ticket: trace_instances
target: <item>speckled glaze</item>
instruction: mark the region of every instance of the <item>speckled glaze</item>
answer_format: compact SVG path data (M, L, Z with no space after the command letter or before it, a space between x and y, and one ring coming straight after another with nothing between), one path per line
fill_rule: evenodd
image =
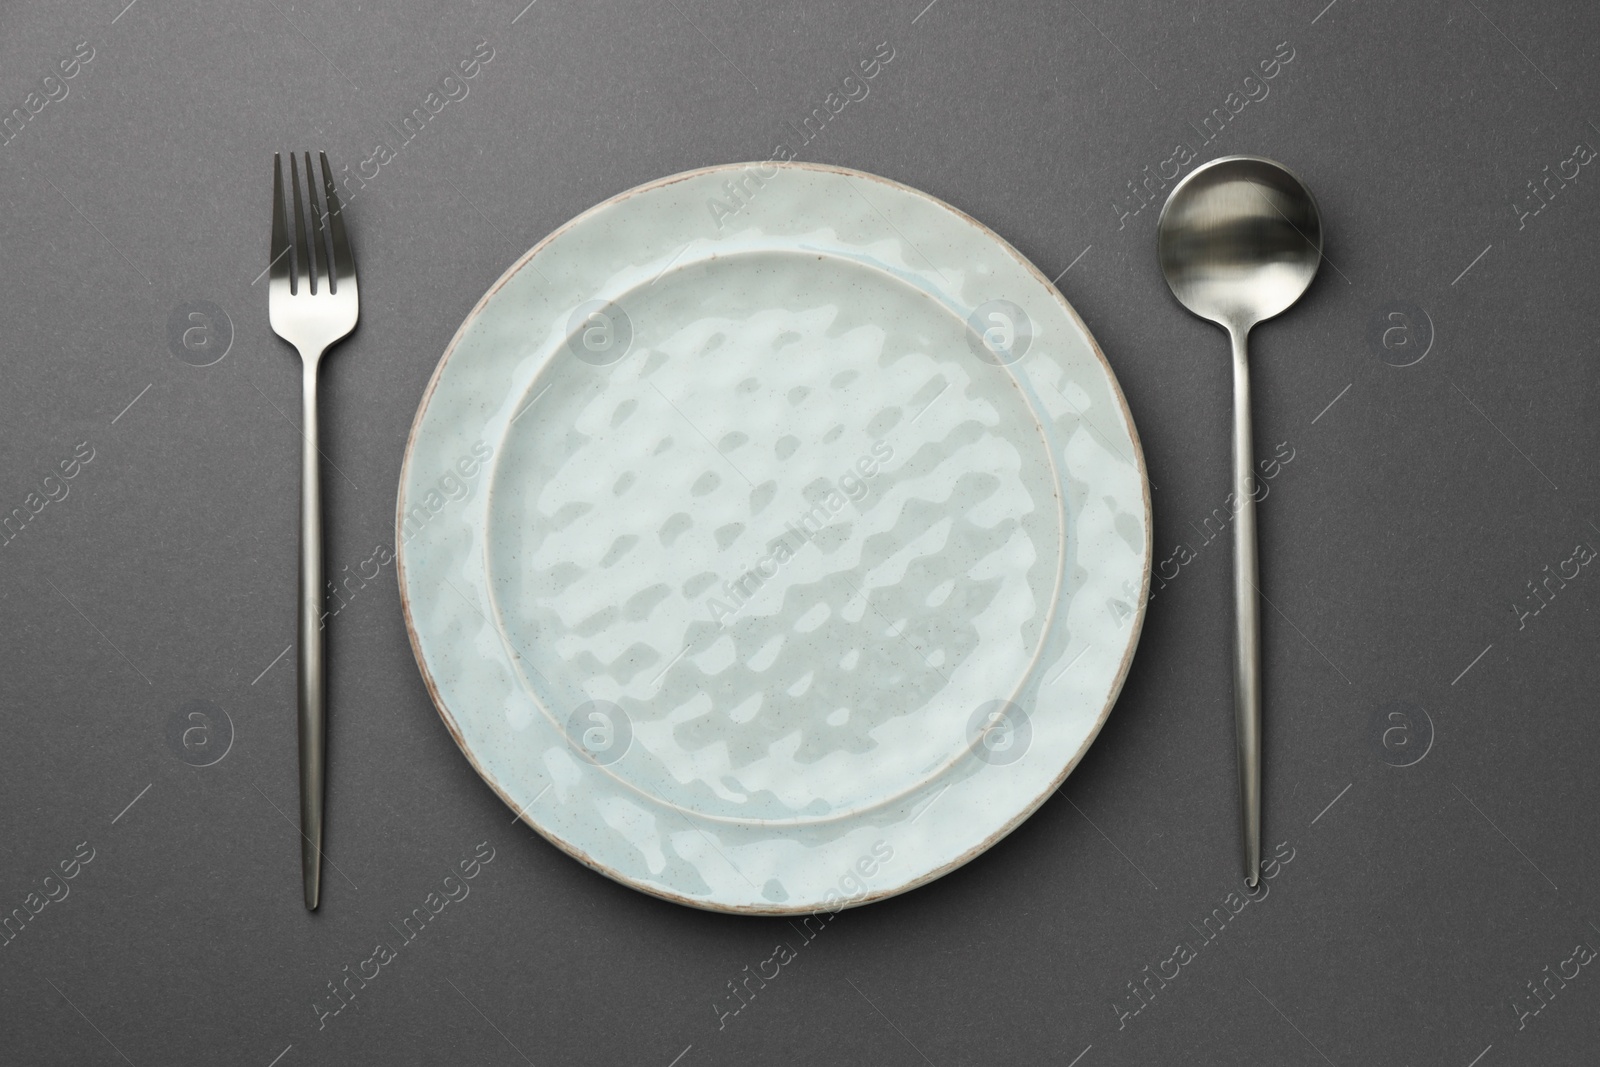
M906 891L964 863L1018 826L1070 772L1100 729L1121 686L1142 624L1151 556L1148 488L1137 436L1112 373L1080 320L1052 286L1007 243L965 215L915 190L865 174L801 164L745 164L689 172L621 194L567 224L513 265L469 315L438 366L414 422L402 470L397 521L400 588L416 658L445 723L481 776L534 828L582 862L637 889L696 907L760 915L834 910Z

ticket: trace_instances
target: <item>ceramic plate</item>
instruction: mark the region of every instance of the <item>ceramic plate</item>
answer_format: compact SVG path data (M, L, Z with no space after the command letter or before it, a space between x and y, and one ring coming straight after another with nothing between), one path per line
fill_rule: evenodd
M801 913L862 903L914 888L968 861L1017 826L1062 782L1100 729L1121 686L1142 623L1150 559L1149 494L1136 434L1114 376L1080 319L1047 280L994 232L926 194L864 173L808 165L748 164L694 171L625 192L569 222L514 264L470 313L437 368L417 414L404 461L397 517L400 585L415 656L446 725L478 772L530 825L580 861L625 884L686 905L744 913Z

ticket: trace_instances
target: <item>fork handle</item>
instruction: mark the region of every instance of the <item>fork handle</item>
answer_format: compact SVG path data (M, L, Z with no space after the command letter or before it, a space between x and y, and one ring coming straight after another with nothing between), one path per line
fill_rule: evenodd
M1231 330L1234 384L1233 482L1237 512L1234 522L1234 691L1243 855L1247 884L1253 888L1258 882L1261 850L1262 712L1259 647L1260 639L1257 534L1250 388L1246 329Z
M297 683L300 801L304 898L307 910L317 910L320 892L325 786L326 677L323 613L324 564L317 407L317 361L305 359L302 391L303 427L300 515L300 575L298 605L298 676Z

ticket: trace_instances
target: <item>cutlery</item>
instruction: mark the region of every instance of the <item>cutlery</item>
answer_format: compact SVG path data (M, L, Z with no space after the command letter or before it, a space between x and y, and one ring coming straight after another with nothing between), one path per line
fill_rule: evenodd
M1312 194L1296 176L1276 162L1259 157L1233 156L1216 159L1196 168L1173 189L1158 220L1158 254L1163 275L1176 298L1191 312L1224 328L1230 336L1233 360L1234 616L1234 697L1246 881L1254 888L1259 876L1261 831L1261 705L1257 547L1247 335L1255 324L1280 314L1300 298L1318 271L1322 245L1320 215Z
M288 225L280 155L274 157L269 309L273 332L296 348L302 360L303 427L300 515L300 568L297 639L297 686L302 866L306 909L316 911L320 898L325 769L326 669L322 614L324 576L317 406L317 371L323 354L355 328L359 311L357 277L336 188L326 154L319 154L328 213L322 213L309 151L304 154L309 223L302 205L300 177L294 154L289 154L294 228Z

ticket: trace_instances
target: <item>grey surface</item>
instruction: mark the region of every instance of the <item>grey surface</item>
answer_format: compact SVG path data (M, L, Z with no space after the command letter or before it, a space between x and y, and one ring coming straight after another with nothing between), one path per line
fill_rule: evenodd
M0 512L19 506L81 441L95 456L0 552L4 741L0 765L0 906L16 908L84 841L94 857L0 952L0 1061L7 1063L678 1063L1476 1064L1592 1062L1600 1027L1600 972L1583 967L1537 1015L1527 985L1600 938L1596 923L1596 564L1521 623L1512 607L1581 543L1600 547L1592 361L1600 159L1520 227L1513 204L1580 142L1597 145L1596 13L1483 0L1385 7L1367 4L898 4L570 3L373 6L114 2L8 7L0 36L0 107L11 109L82 39L96 56L0 153L4 387L0 389ZM423 691L405 636L390 566L332 624L328 875L323 911L308 917L298 894L293 679L297 361L267 329L264 284L271 151L313 147L354 165L482 38L495 57L351 205L365 314L324 371L330 573L388 546L403 441L425 381L463 315L519 252L591 203L642 181L707 163L765 157L878 41L894 45L894 62L801 153L918 185L992 225L1059 282L1110 356L1139 425L1155 487L1157 563L1185 543L1194 555L1155 595L1128 684L1106 730L1057 798L987 856L914 894L839 915L720 1029L715 1005L793 926L689 911L591 874L513 820L453 746ZM1268 841L1294 856L1212 944L1195 928L1239 886L1227 636L1228 548L1201 531L1228 487L1228 356L1215 330L1179 309L1156 274L1153 207L1119 222L1112 200L1182 139L1208 157L1239 150L1280 158L1309 181L1324 210L1328 263L1304 302L1254 335L1257 451L1294 450L1262 506ZM319 1030L314 1003L485 840L495 859L345 1010ZM201 300L224 309L235 334L222 361L195 368L169 349L168 315ZM1296 58L1206 146L1191 129L1284 40ZM1424 310L1436 337L1415 365L1372 344L1386 313L1406 305ZM1144 1010L1119 1022L1116 1004L1181 941L1203 946ZM195 701L210 711L211 740L174 741ZM1421 725L1382 739L1396 701Z

